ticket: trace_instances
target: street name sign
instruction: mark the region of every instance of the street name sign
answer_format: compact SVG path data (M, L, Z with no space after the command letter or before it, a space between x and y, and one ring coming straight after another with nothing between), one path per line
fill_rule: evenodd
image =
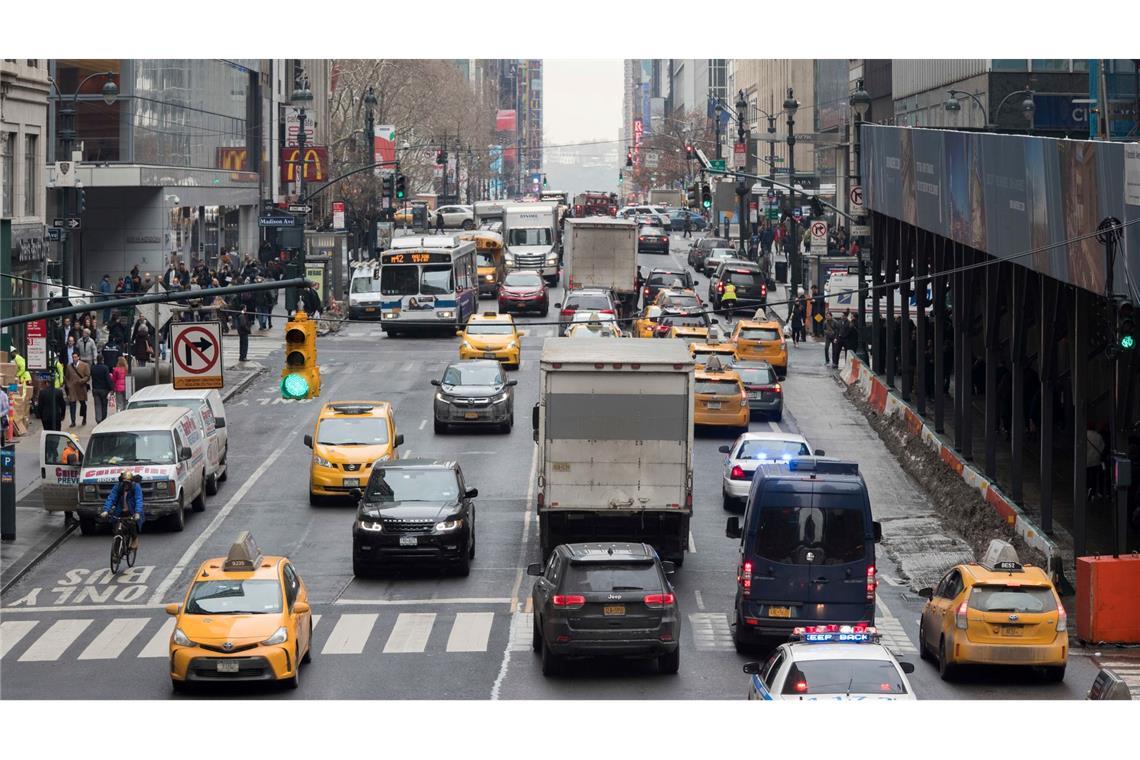
M293 227L297 226L295 217L271 216L260 216L258 222L260 227Z
M708 168L715 170L724 171L726 170L726 159L710 159Z
M851 226L850 231L851 237L865 237L870 235L870 225L860 225L856 224Z
M189 322L171 324L172 354L172 383L175 390L192 389L219 389L224 387L220 322Z
M67 217L65 218L53 218L52 228L60 228L70 230L76 230L80 229L82 225L80 217Z

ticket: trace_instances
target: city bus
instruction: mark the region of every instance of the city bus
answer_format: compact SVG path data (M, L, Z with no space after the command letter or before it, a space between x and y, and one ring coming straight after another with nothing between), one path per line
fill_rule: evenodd
M420 334L431 332L453 332L465 324L468 317L476 311L478 295L475 242L458 240L455 236L406 236L393 240L393 247L380 255L381 327L387 335Z

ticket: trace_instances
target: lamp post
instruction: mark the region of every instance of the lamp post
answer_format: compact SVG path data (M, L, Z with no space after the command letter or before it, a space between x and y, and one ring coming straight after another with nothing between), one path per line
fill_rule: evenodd
M853 126L853 133L851 141L854 161L852 171L853 187L861 187L861 137L860 130L861 124L871 104L872 98L864 88L864 79L858 79L856 89L849 98L849 103L854 113ZM867 343L865 338L866 314L866 293L864 285L866 275L863 236L858 235L853 238L858 247L858 305L856 329L857 343L856 356L864 364L868 362ZM863 225L865 218L860 207L856 220L859 225Z
M787 96L783 104L787 119L787 136L786 141L788 146L789 192L790 205L793 211L796 207L795 186L795 173L794 150L796 139L794 133L794 117L799 105L798 100L794 96L793 88L789 87L787 91ZM794 215L789 219L791 232L790 237L789 266L790 270L789 289L789 318L791 314L791 306L797 295L802 269L800 262L800 245L797 234L797 225Z
M307 76L302 81L300 89L295 89L291 94L290 101L298 106L297 165L295 172L298 179L298 203L305 204L305 173L306 169L305 154L307 139L305 128L306 116L305 105L313 100L313 96L309 86ZM301 242L290 258L287 268L287 278L296 278L302 276L304 243L304 230L308 221L308 213L302 216ZM297 308L299 295L296 288L287 288L285 309L291 314Z
M721 129L721 125L723 109L718 99L715 105L715 121L714 125L715 133L715 157L719 162L723 157L722 150ZM716 216L715 235L719 238L721 234L720 221L719 209L713 209ZM716 188L715 178L711 187ZM713 192L715 199L715 189L714 188Z
M749 186L743 176L738 176L736 191L739 197L739 215L738 219L739 241L739 249L741 258L747 258L747 241L746 237L747 215L747 197L749 193ZM748 131L746 127L746 115L748 104L743 91L739 89L736 104L738 141L744 149L745 161L747 165L747 143Z
M58 134L63 161L72 161L75 140L77 136L76 120L78 97L84 85L93 78L107 77L100 94L105 105L111 105L117 100L119 89L113 79L115 72L107 71L90 74L82 80L71 95L65 97L54 79L49 77L49 81L55 89L60 102ZM65 228L61 233L62 263L61 270L62 299L67 300L69 296L71 232ZM65 186L57 189L57 203L60 217L67 218L69 211L69 194Z
M367 163L375 163L375 138L374 109L378 101L374 93L374 88L370 85L363 99L363 103L365 107L365 134ZM376 247L375 237L376 233L376 223L373 217L373 194L368 192L366 220L367 227L365 231L366 249L370 259Z
M965 91L950 89L946 100L943 104L944 110L951 113L959 112L961 108L959 96L969 97L977 104L982 113L983 119L983 128L991 130L997 127L996 121L1000 116L1001 109L1011 98L1017 95L1026 95L1021 104L1021 111L1030 122L1030 128L1032 128L1032 121L1035 110L1034 91L1030 89L1016 90L1006 95L999 103L994 112L994 122L991 122L984 105L976 95Z

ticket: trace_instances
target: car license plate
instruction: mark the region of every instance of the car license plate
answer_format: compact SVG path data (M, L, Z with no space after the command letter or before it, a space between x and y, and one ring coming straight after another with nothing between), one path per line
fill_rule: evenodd
M707 402L707 409L721 409L721 402Z
M216 662L217 672L222 673L239 673L239 663L236 661L230 661L220 660Z
M1009 625L1001 626L1001 636L1012 637L1020 636L1022 631L1021 626Z
M418 546L418 540L416 536L400 536L399 541L399 546Z
M497 355L493 352L484 352L483 357L486 359L495 359Z
M791 607L768 607L768 616L775 618L791 618Z
M478 412L469 411L465 413L465 419L473 420L478 419L479 415Z
M608 605L603 607L603 612L605 616L620 616L624 615L626 610L625 605Z
M359 478L345 478L343 481L343 485L347 487L355 487L359 486Z
M365 310L367 312L374 312L376 311L376 307L366 307Z

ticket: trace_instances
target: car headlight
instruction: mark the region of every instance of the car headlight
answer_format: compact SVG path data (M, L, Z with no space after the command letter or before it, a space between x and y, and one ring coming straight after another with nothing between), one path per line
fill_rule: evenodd
M446 395L441 392L437 392L435 395L436 400L442 403L450 403L450 399Z
M448 532L456 530L462 526L463 522L462 518L457 518L435 523L434 530L438 532Z
M82 498L98 498L98 487L94 484L84 484L82 487Z
M172 481L162 480L164 481L156 481L154 484L155 493L171 493L173 484Z
M509 394L507 391L503 391L496 395L491 398L492 404L498 404L507 401Z
M494 275L492 274L489 274L485 275L485 280L489 282L490 282L494 280Z
M388 312L382 312L382 319L398 319L400 312L390 311Z
M437 317L443 319L449 319L454 318L454 311L448 310L437 312Z
M475 347L467 340L465 339L461 341L461 347L468 349L475 350Z
M558 259L556 255L549 255L546 260L547 265L557 265Z
M382 532L382 524L378 521L366 521L362 520L360 523L361 528L366 531L373 532Z
M392 458L392 453L390 452L377 457L375 461L390 461Z
M324 467L331 468L335 468L335 465L328 460L318 455L314 454L313 457L313 463L319 466Z
M518 347L518 342L516 341L512 341L508 342L505 348L509 350L513 349Z
M187 647L197 646L195 642L189 639L181 629L176 627L172 636L172 640L175 645Z
M268 638L260 643L266 645L276 645L285 643L288 639L288 632L285 626L281 626Z

